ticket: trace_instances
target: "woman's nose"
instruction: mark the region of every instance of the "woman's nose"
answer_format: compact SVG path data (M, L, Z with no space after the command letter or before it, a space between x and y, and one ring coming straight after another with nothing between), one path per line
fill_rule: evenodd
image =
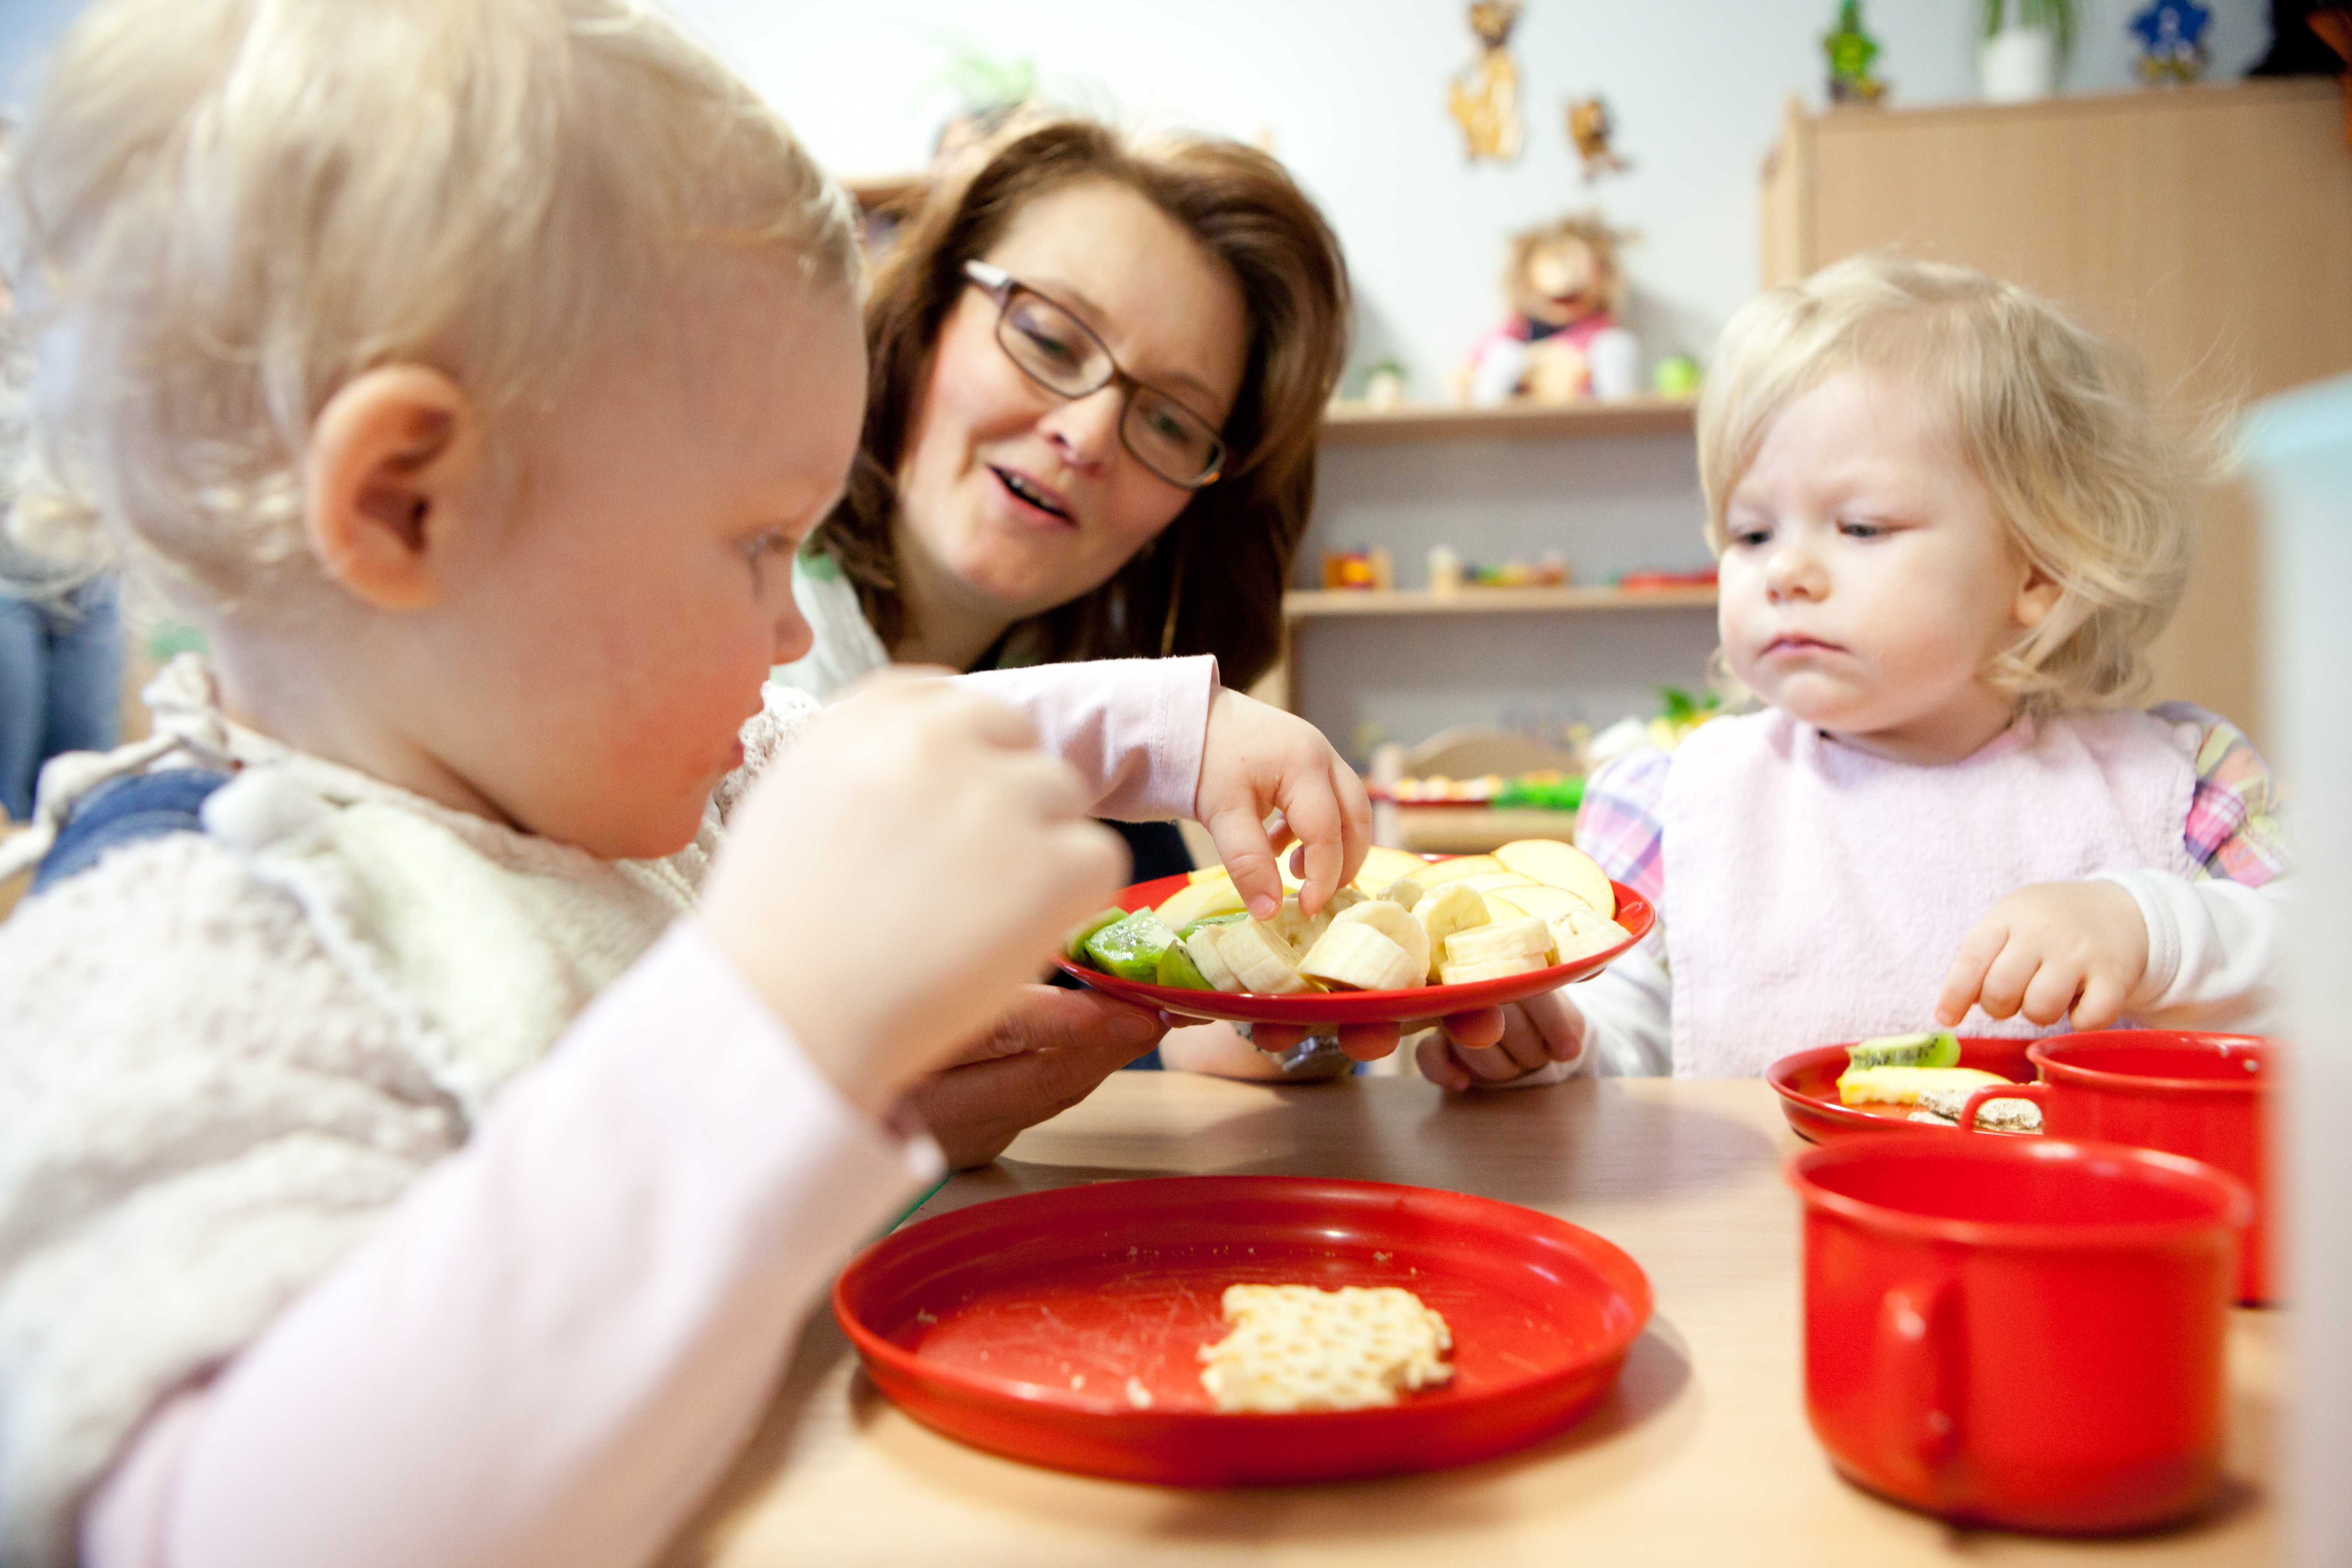
M1088 395L1061 403L1047 413L1040 428L1068 463L1078 468L1097 468L1108 462L1116 452L1125 401L1124 390L1114 383Z

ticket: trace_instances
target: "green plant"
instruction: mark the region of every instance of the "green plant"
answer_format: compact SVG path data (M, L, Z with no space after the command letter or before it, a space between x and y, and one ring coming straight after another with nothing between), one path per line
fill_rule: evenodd
M2075 26L2075 0L1983 0L1984 37L1990 40L2008 26L2044 29L2053 35L2060 59L2070 58Z

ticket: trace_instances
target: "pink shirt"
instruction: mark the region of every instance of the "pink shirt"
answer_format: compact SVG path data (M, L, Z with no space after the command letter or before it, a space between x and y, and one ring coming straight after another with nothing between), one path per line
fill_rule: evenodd
M213 1379L177 1396L153 1416L83 1511L82 1558L93 1568L258 1568L478 1563L595 1568L641 1563L657 1550L752 1428L800 1320L841 1260L940 1168L937 1150L919 1131L884 1129L849 1107L690 920L596 1000L548 1055L506 1090L464 1150L414 1185L363 1245ZM1050 750L1096 783L1101 814L1143 818L1192 812L1215 664L1204 658L1046 667L961 678L1033 714Z

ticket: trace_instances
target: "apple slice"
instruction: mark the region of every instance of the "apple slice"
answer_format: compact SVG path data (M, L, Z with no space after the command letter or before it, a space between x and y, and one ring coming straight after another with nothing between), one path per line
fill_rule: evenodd
M1393 847L1373 846L1368 849L1364 861L1355 879L1355 885L1369 895L1381 896L1391 883L1402 878L1417 875L1427 866L1420 856Z
M1505 870L1505 866L1490 855L1471 855L1455 857L1428 864L1414 873L1416 879L1426 889L1433 889L1444 883L1466 877Z
M1577 894L1603 916L1614 916L1616 901L1606 874L1590 856L1570 845L1550 839L1525 839L1512 842L1498 848L1492 857L1499 865L1548 885Z
M1533 879L1518 872L1507 869L1499 871L1479 873L1469 877L1454 879L1474 890L1483 894L1509 889L1541 885Z
M1171 929L1180 931L1202 919L1219 914L1241 912L1244 908L1240 893L1229 878L1192 882L1158 906L1159 919Z

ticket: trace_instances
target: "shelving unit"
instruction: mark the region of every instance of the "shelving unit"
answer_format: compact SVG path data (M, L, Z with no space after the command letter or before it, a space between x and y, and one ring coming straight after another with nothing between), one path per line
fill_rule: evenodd
M1423 405L1379 409L1355 401L1336 401L1328 412L1323 433L1325 445L1357 445L1410 441L1549 438L1651 434L1689 434L1695 426L1691 400L1647 396L1614 402L1593 402L1560 406L1513 405L1486 408Z
M1285 615L1291 621L1329 617L1517 614L1713 607L1717 597L1715 588L1703 586L1631 590L1610 586L1568 586L1553 587L1466 587L1455 593L1440 594L1426 590L1356 590L1294 591L1284 595Z

